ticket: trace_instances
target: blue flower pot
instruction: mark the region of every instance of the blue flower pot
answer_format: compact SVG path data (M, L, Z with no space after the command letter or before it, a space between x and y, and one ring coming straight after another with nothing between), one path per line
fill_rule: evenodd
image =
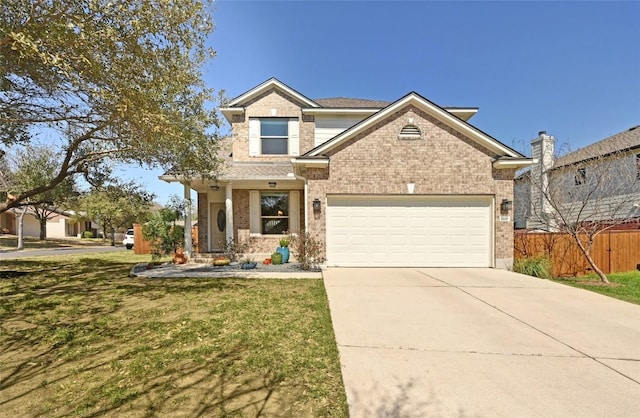
M256 268L257 264L258 263L252 262L250 263L243 263L240 265L241 269L252 269Z
M290 255L289 247L277 247L276 252L282 254L282 263L288 263L288 262Z

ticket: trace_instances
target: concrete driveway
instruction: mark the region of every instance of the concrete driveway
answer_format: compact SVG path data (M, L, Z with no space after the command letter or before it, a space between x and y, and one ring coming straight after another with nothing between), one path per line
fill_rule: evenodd
M506 271L489 269L332 269L323 272L341 361L351 417L640 417L640 306L620 301L586 291Z

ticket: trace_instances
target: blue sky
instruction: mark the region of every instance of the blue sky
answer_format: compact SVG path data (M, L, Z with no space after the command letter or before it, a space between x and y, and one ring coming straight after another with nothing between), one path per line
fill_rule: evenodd
M480 109L470 122L504 143L528 155L530 141L542 129L555 136L559 144L569 144L571 149L579 148L640 123L640 2L531 2L329 1L221 1L215 3L213 12L216 28L208 41L218 54L205 68L205 80L210 87L225 91L231 99L273 76L310 98L341 96L393 101L413 90L442 106L476 106ZM170 194L182 194L182 188L156 180L158 171L146 171L138 179L158 195L157 202L166 203Z

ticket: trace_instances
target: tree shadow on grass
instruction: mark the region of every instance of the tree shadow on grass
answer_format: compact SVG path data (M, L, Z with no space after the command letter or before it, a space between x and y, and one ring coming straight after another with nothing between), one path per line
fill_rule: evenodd
M283 391L282 379L270 372L260 376L237 376L223 372L242 357L244 348L237 346L232 349L201 362L187 361L168 365L162 372L145 376L139 382L124 387L120 376L112 375L93 385L89 382L80 385L66 402L63 398L56 408L59 412L46 411L47 416L64 417L72 414L85 417L99 417L119 412L131 416L154 416L158 413L168 414L177 413L184 416L223 416L237 414L245 416L263 416L268 411L268 416L280 416L277 411L283 411L286 407L273 398L274 391ZM17 364L0 380L0 408L9 411L11 406L30 398L38 397L38 391L44 387L66 387L84 376L105 369L115 362L129 360L136 354L132 351L122 351L115 357L100 349L73 362L86 364L80 367L69 365L56 357L59 347L52 347ZM10 343L2 348L3 352L24 348L23 344Z
M247 282L219 279L130 279L125 275L132 264L86 258L72 264L26 260L13 261L7 268L26 273L0 281L0 287L4 300L0 315L0 409L18 414L43 414L62 417L72 415L90 417L118 414L141 416L177 413L188 416L232 415L257 416L288 416L285 383L277 371L258 369L238 369L236 365L252 350L241 342L214 348L215 341L182 345L166 339L167 331L172 332L176 325L173 317L164 322L137 317L141 308L129 306L131 302L152 301L166 296L187 303L202 294L209 295L239 291L251 285ZM161 300L149 306L163 306Z

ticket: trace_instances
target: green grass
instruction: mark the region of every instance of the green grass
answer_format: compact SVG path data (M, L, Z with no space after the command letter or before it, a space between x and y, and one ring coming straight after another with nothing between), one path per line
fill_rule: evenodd
M321 280L165 279L128 278L132 263L149 261L149 255L110 253L90 256L72 256L63 260L48 257L3 261L0 272L0 410L9 416L131 416L347 416L346 400L325 291Z
M514 271L523 274L545 279L552 279L552 264L550 260L542 255L537 257L533 257L523 258L515 260L513 268Z
M622 300L640 305L640 271L628 271L630 272L608 274L607 277L611 283L609 286L601 284L597 275L591 275L573 278L562 278L554 279L556 282L573 286L599 293Z
M40 249L55 248L74 247L91 246L110 245L110 239L103 242L103 238L81 239L71 237L65 238L49 238L42 240L32 237L24 237L24 249ZM17 236L13 235L0 235L0 249L10 250L17 248ZM116 244L121 244L121 242L116 242Z

